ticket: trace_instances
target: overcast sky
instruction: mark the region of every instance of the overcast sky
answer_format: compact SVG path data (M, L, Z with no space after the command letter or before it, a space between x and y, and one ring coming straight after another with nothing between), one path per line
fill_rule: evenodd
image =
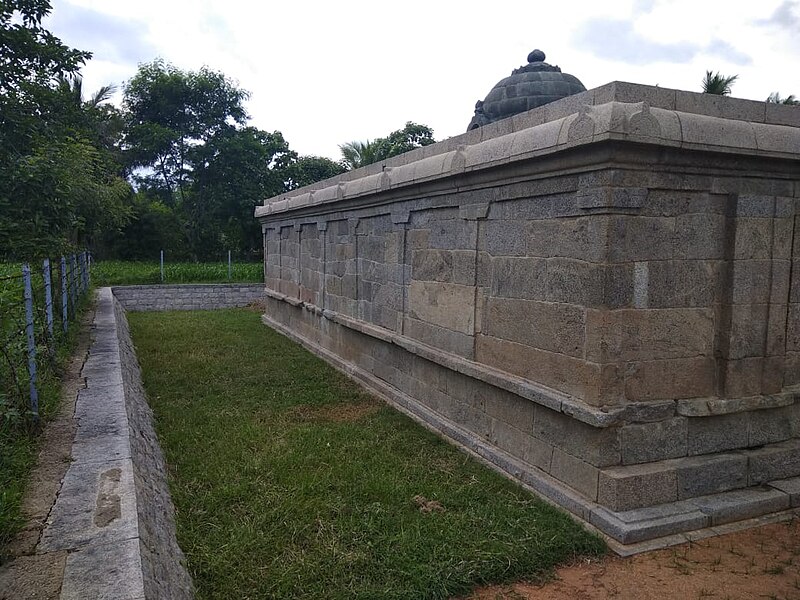
M495 83L525 63L528 52L538 47L547 54L546 61L579 78L588 89L616 80L698 91L706 69L740 75L732 90L735 97L763 100L773 91L800 96L800 0L556 0L543 2L407 0L392 2L345 0L284 0L280 2L237 0L55 0L46 25L69 46L93 52L94 57L83 69L85 90L92 91L107 83L122 84L136 73L137 64L160 57L184 70L196 70L204 65L223 72L252 94L247 106L254 126L271 131L280 130L294 151L340 159L338 144L381 137L411 121L432 126L437 141L464 132L470 120L476 100L483 99Z

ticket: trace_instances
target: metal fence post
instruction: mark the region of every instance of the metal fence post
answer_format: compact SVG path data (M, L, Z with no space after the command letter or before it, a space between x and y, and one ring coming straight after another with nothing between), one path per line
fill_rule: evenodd
M36 349L34 331L33 301L31 281L31 272L29 264L25 263L23 267L24 292L26 323L27 349L28 357L28 368L30 379L30 406L35 422L39 420L38 392L36 386Z
M49 338L51 341L54 337L53 324L52 290L51 287L51 271L49 259L43 259L43 273L45 297L45 307L47 327Z
M230 281L232 277L231 256L231 252L232 251L228 250L228 280Z
M81 294L85 293L87 288L86 275L86 253L82 252L79 256L81 287Z
M61 278L61 292L62 314L62 327L64 332L66 333L68 329L68 290L67 281L66 260L63 255L60 260Z
M160 252L160 271L161 283L165 282L164 281L164 252L162 249Z
M77 291L77 281L76 283L77 275L77 262L76 255L72 254L70 257L70 290L73 309L73 318L77 313L77 304L78 300Z
M89 271L88 260L88 252L84 250L83 257L83 265L84 287L84 291L88 291L89 286L88 269Z

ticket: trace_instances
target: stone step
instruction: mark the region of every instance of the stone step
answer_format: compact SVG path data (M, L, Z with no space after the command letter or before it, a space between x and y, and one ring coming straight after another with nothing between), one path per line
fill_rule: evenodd
M800 504L800 478L792 478L763 485L728 491L660 505L625 511L613 512L599 506L591 510L589 519L592 524L615 540L626 545L727 524L746 520L787 510Z
M800 439L794 439L751 449L681 458L634 465L609 467L600 470L599 477L597 502L612 511L629 511L763 484L771 481L800 476Z

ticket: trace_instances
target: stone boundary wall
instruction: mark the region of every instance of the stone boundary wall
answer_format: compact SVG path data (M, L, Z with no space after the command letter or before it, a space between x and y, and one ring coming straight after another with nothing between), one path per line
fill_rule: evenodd
M71 450L72 459L48 518L37 548L38 552L67 552L60 600L82 600L88 598L128 598L132 600L189 599L193 597L192 583L176 538L173 507L167 485L165 463L153 428L152 413L145 400L138 363L130 337L124 309L114 298L110 288L101 288L97 293L97 305L91 328L92 342L81 372L87 386L79 390L75 406L76 431Z
M185 565L185 558L178 544L174 516L174 509L168 488L166 464L153 425L153 413L147 402L141 379L141 372L130 335L125 310L117 299L113 297L113 302L120 353L122 377L126 409L130 431L130 442L134 484L136 492L142 574L146 599L189 599L193 597L192 582Z
M116 299L126 310L141 311L185 310L207 310L242 307L261 301L264 297L264 285L259 284L232 283L234 284L203 284L114 286L112 290Z
M255 211L264 233L266 302L265 322L298 340L454 439L472 436L466 447L488 447L495 463L517 478L558 483L543 493L626 544L792 508L800 472L800 235L800 109L664 89L614 83L402 156L270 199Z

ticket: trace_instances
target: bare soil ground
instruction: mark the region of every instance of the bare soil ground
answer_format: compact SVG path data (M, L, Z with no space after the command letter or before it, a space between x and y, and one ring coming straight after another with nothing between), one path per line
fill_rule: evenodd
M318 407L300 406L294 407L288 411L288 415L292 420L300 422L305 421L325 421L342 422L357 421L362 418L377 412L381 407L377 402L361 402L363 403L344 404L333 406Z
M703 599L736 600L743 599L800 599L800 518L785 522L768 525L626 558L612 556L559 568L554 580L542 585L522 583L504 586L491 586L478 589L469 600L590 600L612 598L620 600Z
M42 554L36 554L36 548L46 521L59 493L62 481L71 461L71 450L75 432L75 423L73 419L78 390L85 387L85 381L80 375L90 344L90 325L95 311L89 309L80 324L80 332L76 350L66 367L62 377L61 403L57 417L48 423L42 435L39 455L23 501L22 510L27 521L25 526L7 548L2 549L4 555L12 557L0 569L0 600L58 599L61 588L67 551Z

